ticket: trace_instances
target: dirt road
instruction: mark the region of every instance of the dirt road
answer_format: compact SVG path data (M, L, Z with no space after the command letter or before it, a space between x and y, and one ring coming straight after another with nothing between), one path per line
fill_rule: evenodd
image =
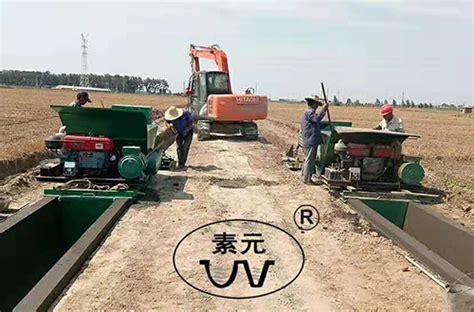
M342 204L331 199L322 188L311 186L305 186L300 182L298 174L287 171L279 162L279 149L262 139L258 142L219 140L193 143L188 171L161 173L154 186L160 193L160 202L141 202L131 207L123 216L98 250L56 304L55 310L165 309L206 310L210 309L241 310L288 310L369 309L381 308L441 310L443 306L444 294L440 288L404 260L401 251L390 242L373 232ZM173 250L180 239L195 228L210 222L231 218L244 218L258 220L274 224L289 232L301 243L307 258L303 272L296 281L283 290L261 298L240 300L221 299L199 292L185 284L175 272L172 261ZM321 212L321 224L314 230L303 234L295 226L292 219L293 211L302 203L313 203Z

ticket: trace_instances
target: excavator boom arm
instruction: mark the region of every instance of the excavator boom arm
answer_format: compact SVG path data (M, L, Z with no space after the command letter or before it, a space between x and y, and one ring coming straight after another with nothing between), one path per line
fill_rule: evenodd
M228 74L229 74L229 69L227 56L225 52L218 47L220 46L214 45L209 47L205 47L192 45L191 44L190 49L191 65L193 73L200 71L200 64L199 59L201 58L214 60L219 70Z

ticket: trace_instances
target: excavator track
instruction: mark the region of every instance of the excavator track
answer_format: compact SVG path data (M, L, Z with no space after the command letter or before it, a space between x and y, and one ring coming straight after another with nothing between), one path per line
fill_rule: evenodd
M258 126L253 122L230 123L226 123L203 121L201 120L197 122L196 128L197 136L198 141L202 141L211 139L212 133L215 133L231 135L240 135L244 138L248 140L258 140Z
M256 123L252 122L246 122L242 123L240 132L243 137L249 140L257 140L258 138L258 127Z
M209 140L211 137L211 125L209 121L199 120L197 123L196 128L197 126L197 137L198 141Z

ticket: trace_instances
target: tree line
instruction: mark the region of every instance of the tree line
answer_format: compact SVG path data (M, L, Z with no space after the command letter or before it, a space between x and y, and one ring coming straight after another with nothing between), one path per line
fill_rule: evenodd
M103 75L93 74L88 74L89 87L107 88L114 92L123 92L127 93L144 92L151 94L165 94L170 92L167 80L159 78L144 78L136 76L120 75L117 74L113 75L107 74ZM2 70L0 73L0 85L46 88L54 87L60 85L80 86L80 74L68 74L64 73L58 74L52 73L48 71L45 72L37 71Z
M430 108L428 109L437 108L431 103L423 103L421 102L417 104L412 100L407 99L403 100L399 104L394 98L390 103L387 99L383 100L383 101L377 98L375 100L373 103L362 103L358 100L353 101L350 97L344 102L340 101L335 95L332 102L337 106L343 105L354 106L371 106L380 107L383 105L390 104L395 107L400 106L398 107L417 108ZM438 107L444 109L458 109L457 105L444 103Z

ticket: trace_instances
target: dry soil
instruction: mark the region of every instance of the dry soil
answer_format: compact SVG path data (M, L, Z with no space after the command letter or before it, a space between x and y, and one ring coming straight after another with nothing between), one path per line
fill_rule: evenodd
M318 187L302 185L298 174L286 171L279 161L279 149L263 140L256 142L246 142L235 140L213 140L193 143L188 170L181 172L162 172L153 186L160 193L160 202L141 202L131 207L123 216L102 245L55 306L54 310L147 310L152 309L169 310L308 310L349 309L442 310L445 293L436 284L408 264L397 247L371 230L342 204L330 198L324 190ZM199 292L185 284L178 276L172 264L173 251L179 240L193 229L210 222L231 218L255 219L277 225L295 236L302 246L307 256L305 268L297 280L287 288L271 295L255 299L237 300L216 298ZM291 220L294 210L303 203L311 203L320 209L321 222L316 229L302 234ZM202 270L196 269L195 275L203 274Z

